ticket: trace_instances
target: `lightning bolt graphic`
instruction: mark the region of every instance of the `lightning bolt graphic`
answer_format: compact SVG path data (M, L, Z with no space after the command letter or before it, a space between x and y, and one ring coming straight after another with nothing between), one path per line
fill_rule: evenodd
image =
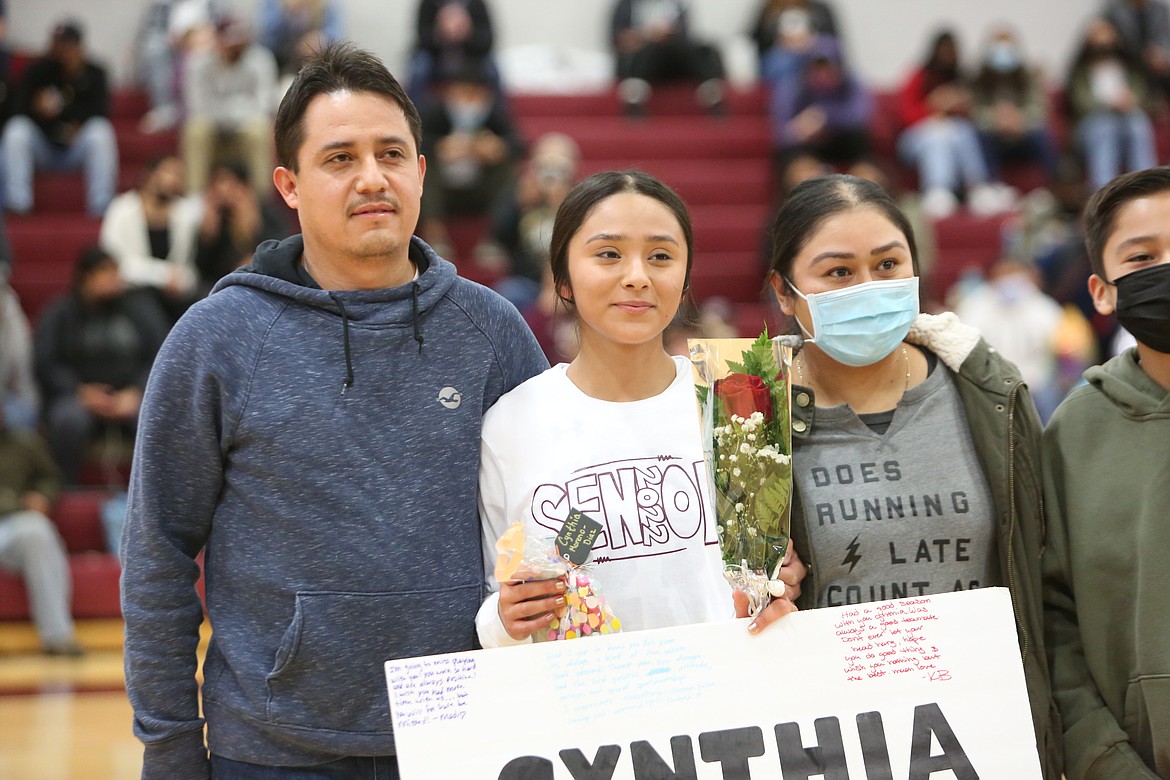
M859 546L858 540L860 535L857 535L847 547L849 551L840 565L850 564L849 572L851 573L856 565L861 560L861 556L858 552Z

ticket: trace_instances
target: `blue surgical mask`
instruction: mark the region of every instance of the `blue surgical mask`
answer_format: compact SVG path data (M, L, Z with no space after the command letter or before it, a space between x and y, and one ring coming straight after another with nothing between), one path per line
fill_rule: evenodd
M987 51L986 62L991 69L1001 73L1011 72L1017 69L1021 63L1020 53L1011 41L999 41L990 45Z
M482 102L460 101L447 101L446 110L454 131L473 133L482 128L490 113L491 106Z
M851 286L843 289L805 295L789 282L794 292L807 302L812 320L812 332L797 319L798 323L806 335L806 341L816 344L825 354L840 363L857 367L871 365L886 357L903 341L919 312L919 278L911 277L904 279L873 281Z

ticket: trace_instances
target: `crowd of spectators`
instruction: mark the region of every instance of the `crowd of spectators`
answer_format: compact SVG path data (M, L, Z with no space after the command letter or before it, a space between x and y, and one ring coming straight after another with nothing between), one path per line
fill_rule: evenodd
M1005 264L1022 263L1056 301L1093 316L1083 296L1051 286L1077 258L1074 219L1084 196L1120 172L1156 164L1153 118L1170 97L1170 10L1159 0L1106 0L1098 17L1088 20L1063 82L1041 70L1028 56L1027 43L1010 24L989 26L977 57L966 58L957 32L941 28L926 45L921 59L895 91L895 157L882 159L872 136L877 103L872 85L852 65L835 6L820 0L761 0L744 30L755 45L772 128L775 207L795 183L827 171L847 171L882 181L923 228L924 267L931 265L931 223L965 207L978 216L1017 212L1039 203L1052 222L1034 231L1027 255L1005 245ZM135 188L114 196L119 167L106 72L86 54L83 28L68 18L53 26L47 50L26 65L18 82L12 82L0 24L0 101L12 114L0 138L3 208L13 215L34 210L32 179L38 169L80 169L85 174L87 211L102 218L100 246L135 299L148 300L170 324L225 274L246 263L258 241L287 235L294 227L272 192L271 123L283 83L312 48L345 36L345 20L338 0L262 0L254 23L225 10L214 0L153 0L134 42L135 73L151 99L141 130L177 132L181 153L151 160ZM544 254L549 223L564 192L576 179L579 154L570 136L524 139L517 128L497 65L491 7L482 0L420 0L406 82L422 113L428 169L419 232L444 255L454 252L448 222L472 214L489 225L473 250L474 261L503 279L497 288L530 312L538 330L548 301ZM698 105L716 115L728 111L721 46L692 28L687 0L615 0L608 10L615 91L628 117L645 115L656 83L682 81L693 84ZM1004 184L1004 171L1022 163L1040 167L1054 197L1034 198ZM29 401L8 410L16 426L49 410ZM1064 111L1070 132L1061 148L1052 111ZM1107 344L1108 324L1094 322L1097 345ZM955 296L979 287L967 278ZM1005 282L991 278L985 288L1004 289ZM67 479L77 464L63 463Z

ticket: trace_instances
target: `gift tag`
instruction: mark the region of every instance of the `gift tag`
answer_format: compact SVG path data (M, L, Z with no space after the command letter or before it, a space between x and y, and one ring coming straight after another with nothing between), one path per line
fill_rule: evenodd
M588 516L575 509L570 509L567 519L556 537L555 545L558 554L573 565L578 566L584 564L588 559L593 545L603 526Z

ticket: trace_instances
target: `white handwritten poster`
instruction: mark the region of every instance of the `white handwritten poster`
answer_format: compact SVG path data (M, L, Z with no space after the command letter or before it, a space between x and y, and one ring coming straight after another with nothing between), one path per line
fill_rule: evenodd
M404 780L459 778L467 780L748 780L758 778L829 780L1035 780L1040 774L1009 594L1003 587L811 611L790 615L758 636L748 635L744 620L387 662L385 666L401 773Z

